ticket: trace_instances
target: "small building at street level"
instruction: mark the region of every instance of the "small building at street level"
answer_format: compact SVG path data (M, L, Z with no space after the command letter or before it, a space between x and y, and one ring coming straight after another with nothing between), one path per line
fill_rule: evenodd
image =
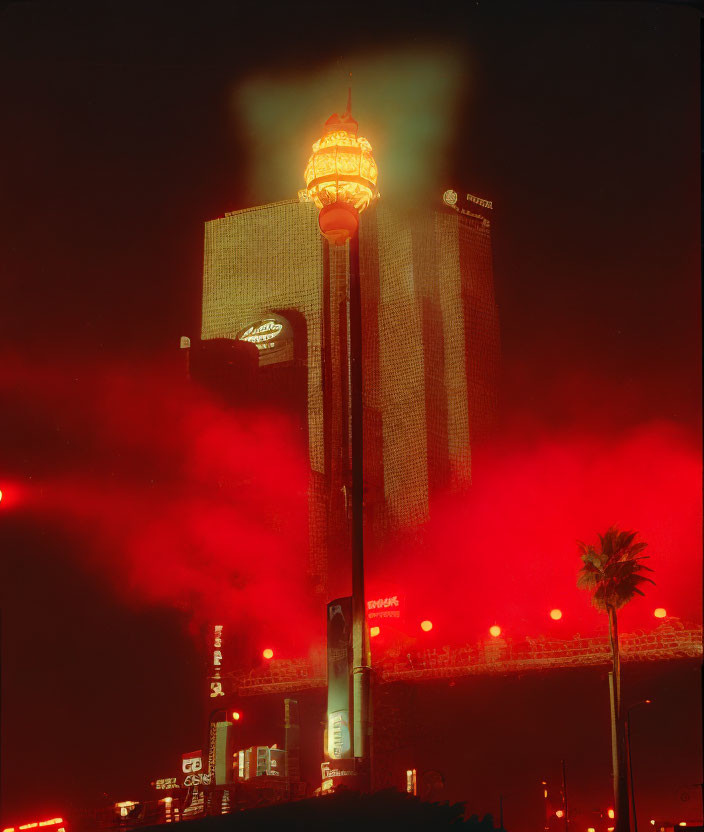
M359 237L363 340L364 468L365 545L379 546L397 529L418 526L429 518L436 495L467 488L472 476L472 444L485 433L494 418L499 351L497 310L494 293L491 245L491 202L469 196L461 209L456 192L448 191L433 204L410 211L396 209L377 199L361 217ZM348 545L348 496L351 483L348 347L348 246L332 246L320 235L316 206L301 192L298 198L236 211L206 223L201 338L249 341L258 347L258 385L270 391L298 422L309 462L310 572L315 589L326 600L335 589L329 586L328 562L340 562Z

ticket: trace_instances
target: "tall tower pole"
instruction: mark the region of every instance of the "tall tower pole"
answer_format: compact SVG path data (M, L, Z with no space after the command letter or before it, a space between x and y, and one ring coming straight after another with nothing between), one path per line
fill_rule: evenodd
M352 563L352 649L353 734L351 741L354 756L357 784L363 792L371 788L371 738L369 642L367 634L364 577L363 504L363 412L361 299L358 232L360 215L370 204L376 196L377 168L369 142L358 134L358 125L351 113L351 88L343 115L333 114L326 122L323 136L314 144L304 175L307 193L319 210L318 221L322 235L333 245L349 244L349 369L351 440L350 459L352 486L352 512L351 535Z
M367 634L364 571L363 509L363 405L361 295L359 264L359 237L356 233L349 241L350 335L351 430L352 504L352 598L353 624L353 706L354 754L358 767L361 790L368 790L371 784L370 755L371 740L369 647Z

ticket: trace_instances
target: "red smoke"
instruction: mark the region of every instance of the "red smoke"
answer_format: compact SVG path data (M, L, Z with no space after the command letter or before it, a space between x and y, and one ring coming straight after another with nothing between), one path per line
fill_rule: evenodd
M165 367L89 368L83 358L78 378L69 368L3 366L2 386L13 398L4 415L3 435L17 444L7 474L20 485L21 500L42 525L52 522L78 542L77 554L89 568L105 574L116 593L131 602L174 606L188 611L194 624L230 623L242 633L243 659L254 660L265 646L275 645L277 657L303 652L322 636L323 613L313 607L306 574L308 557L307 464L293 427L281 413L226 410ZM485 450L467 497L439 501L423 532L404 535L382 553L368 552L368 597L402 593L406 609L400 629L438 643L484 638L492 624L499 624L506 638L550 633L563 638L607 625L574 583L580 565L575 540L593 541L612 524L638 531L648 547L656 584L621 613L624 631L655 626L653 611L657 606L684 620L700 620L701 468L699 449L671 424L653 422L643 426L578 433L561 425L546 438L523 430ZM422 635L419 626L424 618L433 621L433 631ZM553 607L563 611L559 621L549 618ZM382 632L379 645L391 628L381 620Z
M14 406L8 429L21 439L14 458L15 476L24 476L24 507L40 524L60 526L77 544L77 555L92 570L104 573L116 593L129 603L157 603L187 610L196 629L207 623L228 623L247 633L247 649L260 655L259 641L277 643L277 655L304 652L316 624L307 583L307 464L293 428L285 416L274 412L226 411L214 400L166 367L87 369L83 360L78 379L66 368L6 367L2 386L13 393Z
M499 624L507 638L551 634L561 638L607 626L605 617L591 607L588 594L575 588L576 575L581 563L577 553L576 539L592 542L612 524L638 532L647 545L656 586L644 586L646 598L636 598L620 615L625 631L652 627L660 622L652 616L655 607L665 607L671 616L700 622L701 555L701 464L698 450L671 424L653 423L607 435L581 435L563 429L548 438L506 442L488 449L468 496L439 503L424 533L400 539L394 551L373 564L372 592L405 591L410 626L426 617L434 621L433 637L441 643L457 639L487 637L490 625ZM564 615L556 622L549 617L552 608L559 608Z

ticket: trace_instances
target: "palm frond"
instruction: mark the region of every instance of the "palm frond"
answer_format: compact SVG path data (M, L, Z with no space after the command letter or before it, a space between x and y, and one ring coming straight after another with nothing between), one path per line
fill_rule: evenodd
M642 563L650 556L640 554L647 548L647 543L640 541L636 542L637 532L631 531L620 531L616 526L612 526L603 534L598 534L600 545L596 547L577 540L577 548L582 560L582 566L577 575L577 587L592 592L592 604L600 610L606 610L610 607L617 609L632 600L636 594L645 595L638 587L646 582L654 584L652 579L641 573L654 571Z

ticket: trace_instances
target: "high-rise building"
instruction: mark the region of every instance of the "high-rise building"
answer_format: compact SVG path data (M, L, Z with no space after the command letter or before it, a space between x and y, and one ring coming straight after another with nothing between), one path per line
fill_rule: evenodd
M480 199L470 210L459 209L447 198L427 210L403 213L378 202L361 216L359 236L363 339L365 542L371 547L381 544L395 529L422 524L429 516L435 495L465 488L471 481L471 443L488 429L495 411L498 356L498 327L493 285L489 212L492 204ZM303 197L234 212L206 223L202 324L202 339L226 338L250 341L259 347L259 382L300 420L310 467L310 572L317 590L323 594L340 589L328 586L328 561L344 557L349 547L347 498L350 484L349 376L347 362L348 246L332 247L320 234L315 206Z

